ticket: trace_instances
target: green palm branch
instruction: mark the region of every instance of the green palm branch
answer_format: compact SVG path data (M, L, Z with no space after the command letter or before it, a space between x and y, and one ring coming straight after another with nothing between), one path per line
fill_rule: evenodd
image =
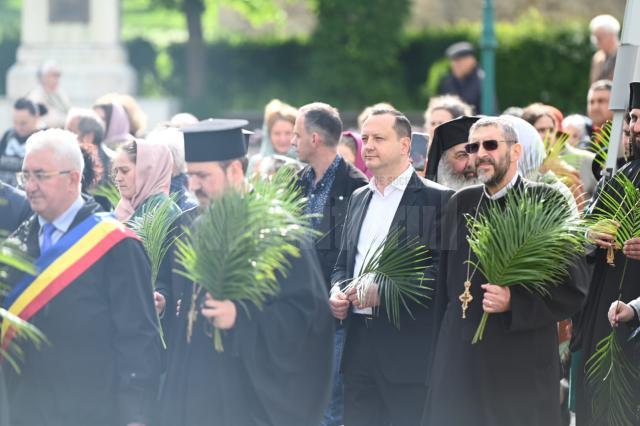
M636 410L638 405L637 392L634 388L640 380L640 369L628 357L616 334L616 330L612 329L611 333L597 344L595 353L587 360L585 366L587 382L595 390L592 407L594 418L602 423L618 426L636 425L638 420ZM587 223L595 231L604 231L614 236L614 246L608 250L607 263L613 264L614 250L622 248L623 244L631 238L640 237L640 191L634 182L639 180L637 173L632 179L623 172L619 172L606 183L595 202L593 210L588 216ZM618 290L620 300L627 270L628 257L625 259Z
M608 121L601 127L599 132L595 132L592 138L592 146L594 147L594 151L596 155L594 160L601 168L603 171L606 167L606 161L608 153L608 149L610 142L612 123L611 121Z
M636 185L638 174L631 178L626 174L622 172L615 174L613 178L607 182L595 201L592 211L588 216L587 224L596 231L604 231L614 236L614 244L617 249L621 249L625 241L635 237L640 237L640 190Z
M400 328L400 313L403 308L413 318L408 302L412 302L422 305L431 297L425 292L432 289L424 285L426 266L426 262L430 259L429 251L425 245L420 245L417 237L406 239L400 239L404 232L404 228L397 228L388 234L378 247L368 250L361 270L356 277L344 281L346 290L356 288L359 300L364 301L371 285L377 285L381 304L384 304L388 319L398 328Z
M20 372L20 361L24 358L24 353L20 346L20 342L24 341L28 341L38 347L42 344L47 342L46 338L35 326L11 313L5 309L0 308L0 323L8 322L10 327L15 331L14 337L7 346L0 340L0 359L6 360L16 372ZM0 246L0 266L13 268L18 271L31 274L35 274L35 269L33 265L23 252L13 247L6 242ZM7 285L0 281L0 296L8 294L9 288ZM4 281L6 278L6 269L0 273L0 280Z
M611 333L597 344L595 353L590 357L585 366L587 379L587 383L594 388L593 403L593 424L604 424L614 426L634 426L638 424L637 410L638 406L637 393L636 389L640 380L640 368L628 359L623 347L618 340L616 329L614 328Z
M151 202L144 206L140 216L133 218L128 224L131 229L139 236L151 262L151 267L152 283L155 289L159 271L163 260L177 237L173 235L175 230L175 221L181 213L175 202L175 196L172 196Z
M536 292L543 296L549 296L549 288L557 283L567 275L569 266L574 256L584 252L584 235L582 223L572 212L566 200L559 192L550 189L543 192L524 189L525 190L510 193L505 199L504 208L497 203L492 203L475 219L467 214L468 237L469 245L479 261L470 263L479 270L491 283L505 287L519 285L531 292ZM481 342L489 313L484 312L472 343Z
M286 275L290 266L289 257L298 257L300 253L298 245L316 235L309 225L309 216L304 213L305 201L294 186L293 171L282 169L269 180L255 180L251 191L246 192L230 189L206 208L195 224L193 231L185 230L187 238L176 241L177 259L182 268L177 272L199 285L216 300L232 300L248 312L248 305L252 304L260 309L268 299L279 292L277 274ZM224 350L219 329L214 329L214 346L217 351Z
M119 192L116 186L112 183L106 182L107 183L102 183L95 187L90 193L94 196L100 196L106 198L114 208L119 202L121 197Z

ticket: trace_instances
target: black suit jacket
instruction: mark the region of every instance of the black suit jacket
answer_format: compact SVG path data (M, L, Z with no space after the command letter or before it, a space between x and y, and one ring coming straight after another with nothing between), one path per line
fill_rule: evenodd
M383 304L372 320L371 333L373 353L371 355L378 368L387 379L395 383L426 383L428 360L433 332L433 316L429 309L431 302L421 305L409 303L413 318L403 309L400 318L400 329L389 321ZM446 187L419 177L414 171L406 188L392 222L390 230L400 228L405 230L405 237L418 237L421 244L425 244L430 250L431 258L426 267L425 277L434 280L438 277L437 269L441 236L441 216L443 209L453 192ZM372 194L370 188L366 187L355 191L350 200L345 222L341 248L332 277L332 283L339 283L353 276L356 252L361 228ZM344 374L348 376L350 363L360 361L353 356L354 350L349 341L349 330L355 324L349 319L343 361ZM426 285L431 288L435 288L435 281L427 281ZM350 310L350 317L354 316ZM431 291L430 296L435 297Z
M326 204L323 210L322 218L318 229L321 233L315 245L325 282L328 287L331 280L331 276L339 253L345 217L350 196L355 190L367 184L368 180L364 174L352 165L343 159L337 168L334 181ZM311 167L307 166L300 172L298 185L304 189L302 182L305 175L311 171Z
M20 341L20 345L24 352L24 360L21 374L5 369L12 424L45 424L53 426L84 424L107 426L132 422L150 422L160 376L161 349L153 298L149 263L141 243L134 238L125 238L110 249L33 317L30 321L42 331L50 343L37 348L32 344ZM38 239L39 224L35 214L12 235L11 240L26 247L29 256L36 258L40 255ZM100 209L93 200L88 200L76 216L69 230ZM7 282L16 283L23 274L12 274Z

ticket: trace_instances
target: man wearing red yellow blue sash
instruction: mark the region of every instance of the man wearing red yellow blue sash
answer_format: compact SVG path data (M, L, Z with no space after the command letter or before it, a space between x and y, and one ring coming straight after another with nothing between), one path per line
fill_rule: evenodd
M14 274L9 278L13 290L0 302L9 312L35 324L49 341L38 348L25 342L19 342L23 353L20 372L8 371L7 386L11 426L60 425L139 426L149 424L160 375L161 346L153 300L149 263L141 243L134 234L110 216L99 212L99 206L92 200L83 198L80 193L83 159L74 134L58 129L39 132L28 138L22 171L18 177L36 214L16 231L11 239L26 248L27 253L36 259L37 275ZM1 326L0 343L6 349L15 331L5 323Z

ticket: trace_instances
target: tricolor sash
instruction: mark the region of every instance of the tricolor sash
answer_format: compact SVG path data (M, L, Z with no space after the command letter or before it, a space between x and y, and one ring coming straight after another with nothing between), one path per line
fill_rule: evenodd
M135 233L116 220L109 214L92 214L65 234L35 261L37 275L26 274L5 299L5 309L22 319L27 321L103 256L112 247L125 238L138 238ZM0 340L3 349L7 348L15 333L14 329L10 327L8 321L3 321L1 329Z

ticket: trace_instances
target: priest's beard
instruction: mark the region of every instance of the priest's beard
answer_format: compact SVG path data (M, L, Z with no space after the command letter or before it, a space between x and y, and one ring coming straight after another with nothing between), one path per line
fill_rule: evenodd
M463 172L463 174L457 174L446 159L444 155L439 162L437 172L437 182L455 191L457 191L463 188L481 183L477 177L471 178L466 178L464 173L475 172L472 166L468 165Z
M510 161L510 151L507 151L505 155L497 163L496 160L489 156L476 160L476 167L478 178L485 186L490 188L498 186L500 182L504 179L509 169ZM489 164L493 165L493 174L489 174L478 167L483 164Z

